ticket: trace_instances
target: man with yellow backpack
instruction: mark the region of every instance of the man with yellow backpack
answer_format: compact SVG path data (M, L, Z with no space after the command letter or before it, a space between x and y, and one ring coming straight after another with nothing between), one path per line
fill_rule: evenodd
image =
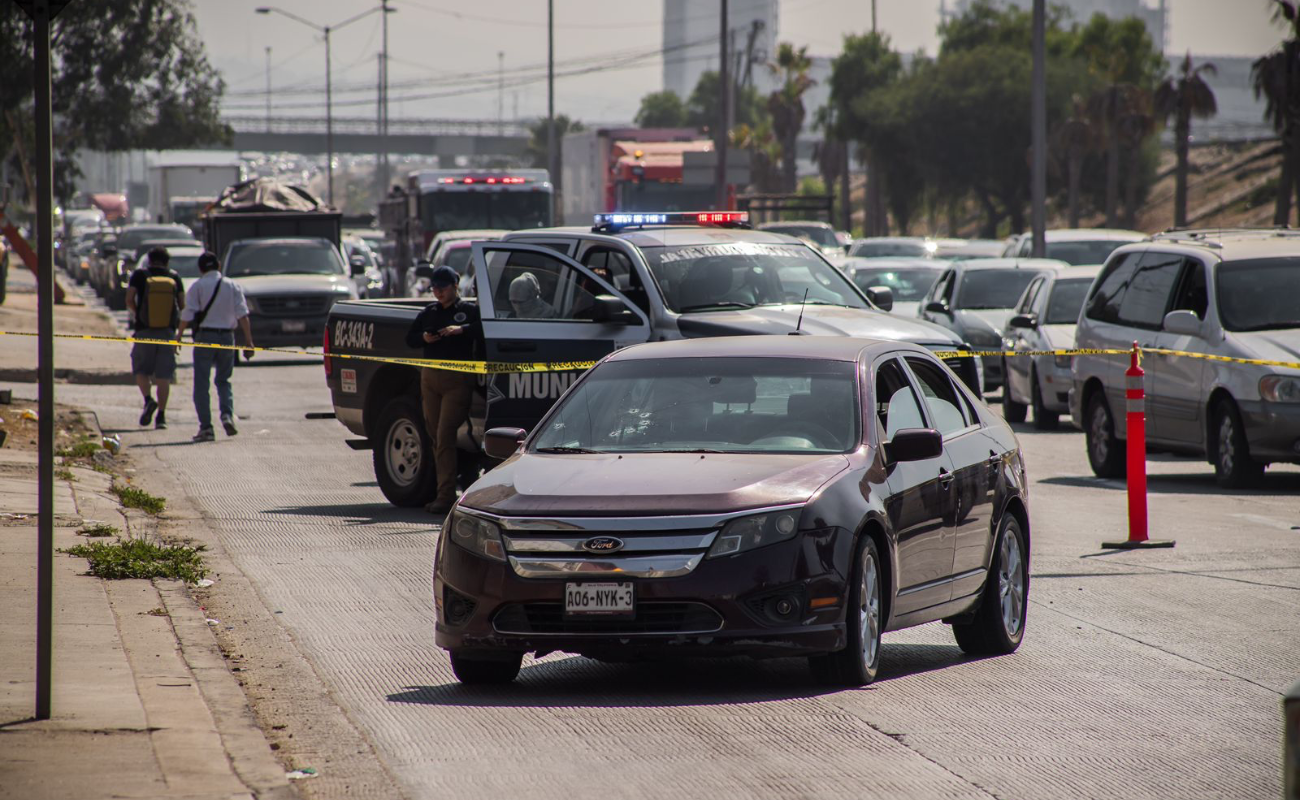
M134 321L134 338L175 341L184 301L184 287L180 275L169 267L169 254L165 248L155 247L148 252L146 265L136 269L129 279L126 296L126 306ZM147 426L152 419L156 429L166 429L165 412L168 400L170 384L175 374L178 347L174 345L136 342L131 352L132 370L144 400L144 408L139 420L140 426ZM157 400L150 393L151 379L157 390Z

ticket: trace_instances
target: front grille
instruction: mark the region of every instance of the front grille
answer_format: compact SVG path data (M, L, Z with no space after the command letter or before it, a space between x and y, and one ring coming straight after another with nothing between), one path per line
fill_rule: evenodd
M522 634L687 634L715 632L722 627L722 619L716 611L703 603L691 602L649 601L637 603L635 617L565 617L562 603L528 603L507 606L497 613L493 625L498 632Z
M259 313L284 317L301 316L313 316L322 314L328 311L332 304L334 299L332 295L271 295L267 296L256 296L255 301Z

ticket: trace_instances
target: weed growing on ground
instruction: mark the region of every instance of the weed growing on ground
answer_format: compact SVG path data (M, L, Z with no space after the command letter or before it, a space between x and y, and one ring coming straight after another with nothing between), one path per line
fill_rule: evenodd
M99 538L119 535L120 531L118 527L107 523L93 523L82 527L77 533L82 536L93 538Z
M66 458L91 458L96 450L101 449L101 445L92 437L87 437L69 447L56 449L56 455Z
M116 495L123 506L142 510L151 515L158 515L165 509L165 499L154 496L143 490L129 485L114 483L111 487L112 493Z
M64 468L54 470L54 477L58 479L70 482L74 482L77 480L75 475L70 469Z
M85 558L89 561L89 574L109 580L163 578L195 583L202 579L209 573L202 556L203 546L193 547L186 545L159 545L140 539L127 539L111 543L97 542L76 545L59 551L70 555Z
M162 607L156 607L144 613L149 615L154 616L162 617L169 616L168 612Z

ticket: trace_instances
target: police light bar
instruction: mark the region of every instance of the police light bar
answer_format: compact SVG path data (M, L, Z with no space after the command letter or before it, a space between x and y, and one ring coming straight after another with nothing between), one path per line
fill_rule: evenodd
M594 215L593 231L618 230L629 227L638 227L648 225L712 225L726 227L749 227L749 212L724 211L726 212L665 212L643 213L611 213Z
M491 185L501 184L512 185L525 184L529 179L522 177L514 176L494 177L496 176L483 177L465 176L461 178L445 177L439 179L439 184L472 184L481 183Z

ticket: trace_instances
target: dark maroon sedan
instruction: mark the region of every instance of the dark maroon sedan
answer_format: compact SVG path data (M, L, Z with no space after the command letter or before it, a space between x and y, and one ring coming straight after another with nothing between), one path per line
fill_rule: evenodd
M808 656L815 676L827 684L862 685L876 678L883 632L940 620L951 624L961 649L975 653L1011 653L1023 638L1028 588L1029 525L1023 461L1012 430L927 350L898 342L815 336L753 336L654 343L618 350L577 381L529 437L519 429L495 429L487 433L487 450L506 460L468 489L449 515L438 545L434 581L438 644L449 650L456 675L463 682L513 681L525 652L565 651L608 660L717 655Z

